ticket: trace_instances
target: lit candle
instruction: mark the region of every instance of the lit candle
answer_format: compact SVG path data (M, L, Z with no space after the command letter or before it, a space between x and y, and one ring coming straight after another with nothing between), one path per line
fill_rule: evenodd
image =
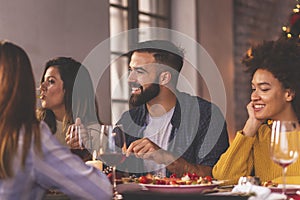
M103 169L103 164L100 160L96 160L96 156L97 154L95 149L93 152L92 159L94 160L88 161L87 161L84 163L90 166L92 166L102 171Z

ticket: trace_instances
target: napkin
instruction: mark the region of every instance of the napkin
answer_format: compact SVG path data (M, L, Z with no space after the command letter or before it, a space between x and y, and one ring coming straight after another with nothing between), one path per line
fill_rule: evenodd
M277 193L271 193L271 191L269 188L261 186L254 185L248 182L242 185L237 185L233 188L232 192L235 193L253 193L256 195L250 197L249 200L270 200L281 199L285 199L286 197L285 195Z

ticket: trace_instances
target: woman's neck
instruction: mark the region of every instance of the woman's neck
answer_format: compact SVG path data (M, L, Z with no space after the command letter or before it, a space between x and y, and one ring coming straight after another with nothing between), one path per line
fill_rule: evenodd
M63 108L64 109L59 109L53 110L53 112L55 116L56 120L61 121L63 121L64 117L66 113L65 109Z
M285 110L285 111L280 114L280 116L276 116L272 119L274 120L289 121L299 121L299 119L297 119L297 116L292 106L292 105Z

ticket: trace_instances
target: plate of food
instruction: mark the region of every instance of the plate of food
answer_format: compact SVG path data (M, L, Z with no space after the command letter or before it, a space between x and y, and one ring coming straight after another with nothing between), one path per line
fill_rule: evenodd
M164 185L146 184L139 184L147 190L155 192L174 193L196 193L194 192L200 193L204 193L215 188L220 185L217 183L214 183L210 184L203 184L185 185Z
M287 184L286 187L286 193L289 194L296 194L298 190L299 192L300 190L300 185L295 185ZM278 186L276 187L268 187L270 188L272 192L278 193L282 193L282 189L283 185L282 184L278 184Z
M273 181L266 181L268 182L264 182L263 181L262 186L268 187L271 191L271 192L278 193L282 193L283 184L279 184ZM288 184L286 184L286 193L289 194L296 194L297 191L300 191L300 185Z
M224 182L213 180L210 176L202 177L198 176L195 174L191 174L187 173L180 178L177 178L177 177L173 175L169 178L165 177L156 177L152 175L142 176L138 178L137 183L139 183L145 190L154 191L152 192L174 193L205 193L212 190Z

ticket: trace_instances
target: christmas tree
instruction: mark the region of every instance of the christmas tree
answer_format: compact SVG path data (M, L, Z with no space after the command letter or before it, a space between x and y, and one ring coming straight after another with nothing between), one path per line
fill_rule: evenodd
M282 27L283 32L283 36L289 39L297 40L297 42L300 38L300 7L299 0L297 0L297 3L292 13L289 18L288 25Z

